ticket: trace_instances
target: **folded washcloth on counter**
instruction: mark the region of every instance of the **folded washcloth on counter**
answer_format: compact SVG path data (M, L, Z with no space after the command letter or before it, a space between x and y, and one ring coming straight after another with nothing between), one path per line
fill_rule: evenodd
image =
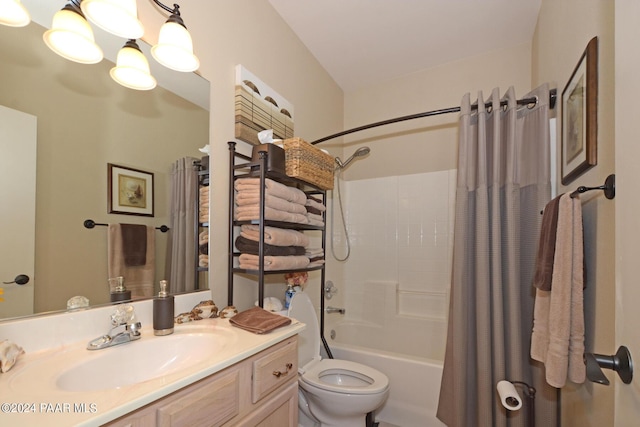
M265 181L265 189L268 194L279 197L288 201L305 205L307 198L306 194L301 190L294 187L290 187L267 178ZM241 191L254 192L259 195L260 185L260 178L241 178L236 180L234 185L236 190L240 192Z
M309 220L305 214L301 214L277 210L269 207L265 207L265 219L269 220L305 224L309 224ZM258 220L260 217L260 210L259 206L238 206L235 210L235 219L239 221L243 221Z
M264 243L264 255L277 256L305 255L305 248L301 246L277 246ZM236 248L240 252L254 255L258 255L259 251L259 242L252 240L241 235L236 238L235 243Z
M309 258L305 256L264 256L264 269L269 271L302 269L308 266L310 262ZM259 257L256 255L242 253L239 257L239 267L243 269L252 270L259 270Z
M229 319L230 324L237 327L256 334L264 334L280 327L286 326L291 323L291 318L272 313L260 307L253 307L239 313Z
M307 210L304 205L286 200L266 193L265 198L265 206L278 210L283 211L301 214L306 214ZM235 198L236 206L253 206L258 207L260 202L260 197L253 193L237 192Z
M276 246L297 246L308 247L310 243L308 236L301 232L294 230L284 229L268 226L264 226L264 242ZM260 236L259 227L258 225L241 225L241 235L253 241L259 241Z

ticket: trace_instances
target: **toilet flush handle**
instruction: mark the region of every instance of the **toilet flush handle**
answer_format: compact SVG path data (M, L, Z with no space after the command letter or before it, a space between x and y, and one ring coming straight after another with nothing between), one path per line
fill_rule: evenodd
M286 365L286 369L284 372L280 371L273 371L272 374L278 378L282 377L280 376L285 376L289 373L293 366L293 364L291 363L287 363Z

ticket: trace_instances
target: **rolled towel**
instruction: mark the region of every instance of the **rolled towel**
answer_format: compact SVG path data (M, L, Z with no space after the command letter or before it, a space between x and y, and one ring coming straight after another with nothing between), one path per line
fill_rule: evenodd
M240 313L239 313L229 319L230 324L239 328L258 334L264 334L283 326L289 325L291 322L291 318L272 313L260 307L253 307Z
M267 178L265 181L265 188L269 194L276 196L291 202L295 202L303 205L306 203L307 197L303 191L294 187L290 187ZM235 189L239 191L253 191L259 193L260 187L260 178L241 178L236 180L235 184Z
M306 214L307 210L304 205L298 203L290 202L281 198L267 194L265 197L265 206L278 210L301 214ZM235 201L237 206L259 206L260 200L259 196L254 198L254 193L248 194L239 191L236 195Z
M304 256L264 256L264 269L269 271L301 269L307 267L310 262L308 257ZM244 269L251 270L259 270L259 257L255 255L247 254L242 253L239 257L239 266Z
M308 247L310 243L309 237L305 234L295 230L284 229L268 226L264 226L264 241L270 245L281 246L297 246ZM255 241L259 241L260 235L258 225L241 225L241 235L247 238Z

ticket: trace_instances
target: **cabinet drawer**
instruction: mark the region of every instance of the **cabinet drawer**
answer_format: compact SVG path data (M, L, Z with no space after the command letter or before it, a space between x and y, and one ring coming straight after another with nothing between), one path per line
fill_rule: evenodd
M235 370L178 399L159 407L157 411L157 426L167 427L204 425L211 426L218 426L231 419L239 413L239 372Z
M275 389L284 384L290 382L291 378L297 381L298 362L297 349L297 339L295 337L286 341L284 345L264 356L257 359L253 362L252 401L254 404Z

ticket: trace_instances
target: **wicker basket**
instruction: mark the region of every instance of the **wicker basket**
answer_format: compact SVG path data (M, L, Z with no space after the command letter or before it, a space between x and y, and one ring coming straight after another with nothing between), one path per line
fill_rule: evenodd
M291 138L283 140L283 147L285 151L285 155L286 175L296 178L316 186L324 190L329 190L333 189L334 183L334 165L335 159L330 155L324 152L300 138Z

